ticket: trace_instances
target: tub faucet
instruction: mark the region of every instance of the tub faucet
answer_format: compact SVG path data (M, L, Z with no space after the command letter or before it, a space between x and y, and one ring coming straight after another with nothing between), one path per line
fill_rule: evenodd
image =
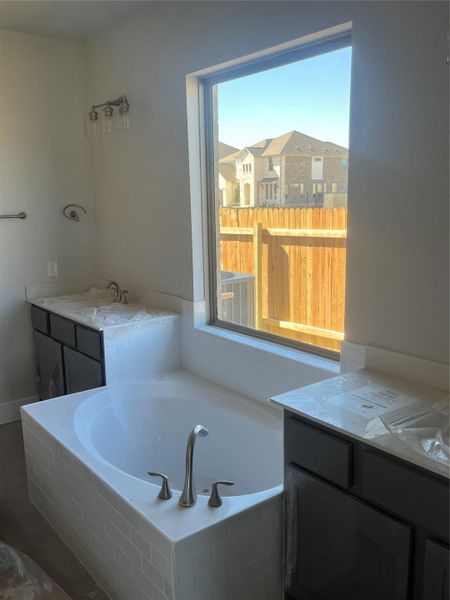
M207 429L201 425L197 425L192 431L189 436L188 439L186 451L186 466L185 479L182 493L179 500L179 505L183 507L191 507L196 503L197 495L193 479L193 457L194 447L197 436L206 437L209 433Z
M114 292L114 296L113 303L119 302L122 294L122 291L119 285L115 281L111 281L106 285L106 289L108 290L112 289Z

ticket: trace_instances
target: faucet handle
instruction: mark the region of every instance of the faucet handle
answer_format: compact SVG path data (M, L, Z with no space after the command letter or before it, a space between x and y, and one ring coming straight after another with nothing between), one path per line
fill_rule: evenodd
M231 486L234 485L234 482L225 480L223 481L217 481L212 484L212 488L210 497L208 503L209 507L218 507L222 505L222 500L219 494L218 490L218 486L221 485Z
M158 495L158 499L159 498L162 500L167 500L171 498L172 497L172 493L169 486L168 477L165 475L161 473L157 472L148 472L148 475L152 477L159 477L162 479L162 483L160 491Z

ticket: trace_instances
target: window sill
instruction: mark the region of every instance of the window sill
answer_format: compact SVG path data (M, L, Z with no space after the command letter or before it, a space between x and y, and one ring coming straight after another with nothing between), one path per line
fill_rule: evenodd
M286 347L269 341L263 340L247 335L222 328L215 325L195 325L195 330L215 337L216 338L238 345L238 351L254 358L265 362L282 361L283 367L287 369L309 368L322 371L325 377L333 377L340 374L340 363L331 359L314 355L304 351Z

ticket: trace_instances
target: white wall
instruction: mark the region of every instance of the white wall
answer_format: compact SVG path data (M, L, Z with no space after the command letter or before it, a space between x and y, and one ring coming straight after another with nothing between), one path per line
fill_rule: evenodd
M110 31L87 41L86 50L89 85L89 103L126 93L132 103L133 129L107 138L97 138L93 144L93 186L99 221L99 238L102 275L186 298L192 298L191 236L186 119L185 74L350 20L354 23L354 60L352 94L347 308L346 339L443 362L448 361L448 141L448 68L445 63L448 7L444 2L170 2L156 3Z
M94 224L87 146L83 130L83 112L85 104L85 75L82 49L79 43L3 31L0 35L0 213L27 211L27 221L0 221L0 404L0 421L15 413L14 402L35 395L33 354L29 309L25 302L25 286L48 281L46 259L58 259L61 280L95 275ZM77 224L69 221L60 214L64 205L72 202L84 205L89 213Z

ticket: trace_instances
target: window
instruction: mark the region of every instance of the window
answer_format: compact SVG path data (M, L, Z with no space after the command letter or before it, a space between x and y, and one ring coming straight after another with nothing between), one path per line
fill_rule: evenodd
M314 157L312 158L311 179L314 180L319 180L323 178L323 158L321 157Z
M351 43L347 32L262 59L200 78L205 106L206 172L208 195L208 255L210 266L210 305L211 322L225 328L332 357L338 356L344 331L346 228L346 203L344 196L335 207L333 199L325 198L325 191L334 190L335 184L323 182L324 172L340 168L339 177L344 181L348 175L342 157L348 155ZM218 182L219 162L222 174L225 147L227 151L226 175L238 191L239 202L220 206ZM233 162L230 145L236 155L245 148L251 149L251 162ZM316 236L311 234L312 229L318 229ZM252 181L246 176L252 171ZM274 171L274 163L281 168Z
M304 193L304 183L302 182L296 182L292 183L288 183L288 195L292 197L294 197L305 194Z
M331 184L331 192L333 193L337 193L337 182L336 184L335 182Z
M277 200L278 191L278 187L277 184L267 184L263 187L265 188L265 200L269 202Z

